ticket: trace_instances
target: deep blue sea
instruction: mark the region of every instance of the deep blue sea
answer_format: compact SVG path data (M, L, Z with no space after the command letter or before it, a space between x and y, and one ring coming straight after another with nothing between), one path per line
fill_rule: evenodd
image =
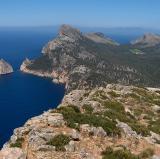
M48 32L43 30L31 29L13 29L0 29L0 58L3 58L12 64L15 72L11 74L0 76L0 147L7 141L13 132L13 129L23 125L27 119L40 114L44 111L57 106L61 101L64 95L65 89L64 91L64 86L52 83L51 79L43 78L23 73L18 70L22 62L26 57L33 58L40 56L41 50L45 43L52 39L55 34L53 31Z
M40 114L44 111L57 106L61 101L65 93L64 86L52 83L51 79L43 78L23 73L18 70L22 62L26 57L31 58L35 58L39 56L42 48L49 40L55 38L56 34L55 30L50 29L32 28L0 28L0 58L4 58L7 61L12 65L14 69L14 73L6 75L0 76L0 147L6 142L13 133L13 129L22 126L26 120L32 117ZM129 42L131 38L130 36L119 36L109 35L119 42L123 44Z

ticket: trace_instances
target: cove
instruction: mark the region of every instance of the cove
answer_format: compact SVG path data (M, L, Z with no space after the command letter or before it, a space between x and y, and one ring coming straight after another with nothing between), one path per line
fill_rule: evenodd
M51 39L53 38L54 32L45 30L39 30L28 28L23 29L9 29L5 30L0 28L0 58L3 58L12 64L15 72L11 74L0 76L0 147L2 147L5 142L8 141L13 132L14 129L21 126L30 118L39 115L45 111L49 109L56 108L60 103L64 96L65 90L64 85L58 85L53 83L51 79L38 77L33 75L23 73L19 71L19 67L22 62L26 57L33 58L40 56L41 50L44 45Z

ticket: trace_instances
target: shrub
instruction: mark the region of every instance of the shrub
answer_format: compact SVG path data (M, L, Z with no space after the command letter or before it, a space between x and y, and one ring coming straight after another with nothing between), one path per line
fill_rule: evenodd
M105 104L104 102L105 107L120 113L121 112L125 112L124 107L121 103L114 101L105 101Z
M24 138L18 138L15 143L11 143L10 146L11 147L15 147L22 148L22 144L24 140Z
M160 134L160 123L159 125L160 121L160 118L155 121L150 121L149 126L148 125L149 130L150 130L158 134Z
M131 128L135 131L138 133L136 134L141 134L142 136L146 136L150 135L150 132L147 127L143 125L136 122L132 122L128 123Z
M104 151L102 153L103 158L101 159L139 159L137 156L133 155L130 151L125 149L121 150L114 151L113 149L109 147L110 148L108 148Z
M144 150L139 156L140 159L146 159L151 157L155 154L154 153L153 149L147 148L149 149Z
M102 127L107 133L108 135L112 135L113 134L118 135L116 134L120 135L120 131L119 128L116 127L116 122L112 120L107 119L101 116L102 115L97 116L94 114L83 114L79 112L75 111L75 109L76 108L68 106L70 107L62 107L58 109L59 112L63 114L64 118L66 121L68 126L74 128L75 128L76 124L76 123L83 124L88 124L92 126L98 127Z
M91 114L93 111L94 109L90 106L92 105L88 105L86 104L82 106L84 107L82 108L86 111L84 112Z
M135 93L129 93L124 96L126 97L130 97L138 101L140 101L140 96Z
M65 147L64 146L68 144L70 140L71 139L67 136L62 134L58 134L60 135L57 135L46 144L54 146L56 147L56 151L65 151Z
M110 92L107 93L112 97L116 97L114 98L119 97L121 96L114 91L110 91Z

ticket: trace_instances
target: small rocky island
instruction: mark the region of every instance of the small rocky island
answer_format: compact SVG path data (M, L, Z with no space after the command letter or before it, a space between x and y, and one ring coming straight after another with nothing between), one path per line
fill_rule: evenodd
M13 72L13 70L12 66L3 59L1 59L0 62L0 75L8 74Z

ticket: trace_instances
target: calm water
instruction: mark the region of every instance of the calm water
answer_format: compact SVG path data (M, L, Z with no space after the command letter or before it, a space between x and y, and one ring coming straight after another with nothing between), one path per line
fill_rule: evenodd
M53 38L51 35L54 35L54 33L49 32L42 30L42 31L34 29L22 30L18 31L15 29L12 30L8 29L0 29L0 58L3 58L11 63L14 68L15 72L12 74L0 76L0 147L7 141L12 133L14 128L18 127L24 124L27 119L36 115L38 115L44 111L55 107L59 104L62 99L64 95L64 86L60 85L53 84L50 79L40 78L35 76L22 73L18 70L21 64L25 57L33 58L39 56L43 45L49 40Z

